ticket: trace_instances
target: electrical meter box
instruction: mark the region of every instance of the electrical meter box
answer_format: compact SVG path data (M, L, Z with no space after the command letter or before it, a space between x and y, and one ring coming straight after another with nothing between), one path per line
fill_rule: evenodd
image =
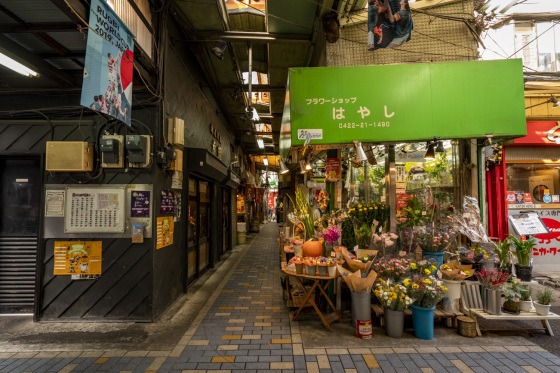
M126 135L126 144L127 156L129 167L138 168L143 168L148 167L149 163L150 151L150 137L145 135Z
M174 159L171 160L171 163L170 170L177 171L183 171L183 151L178 149L174 149Z
M168 140L167 138L168 143L177 146L184 146L184 123L183 119L179 118L169 118L168 121Z
M93 146L88 145L88 142L68 141L46 141L46 170L56 172L85 172L93 170Z
M120 135L105 135L101 137L100 145L100 149L102 160L102 168L124 168L124 136Z

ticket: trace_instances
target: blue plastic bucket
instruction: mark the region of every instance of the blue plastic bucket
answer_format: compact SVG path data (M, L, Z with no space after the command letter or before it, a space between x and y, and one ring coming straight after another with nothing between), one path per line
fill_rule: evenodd
M443 258L444 252L429 252L423 251L423 256L425 260L432 259L434 259L436 261L435 266L439 269L443 263Z
M410 305L412 312L412 316L414 331L414 335L418 338L422 339L429 340L433 339L434 333L434 312L435 306L429 308L414 306L416 305Z

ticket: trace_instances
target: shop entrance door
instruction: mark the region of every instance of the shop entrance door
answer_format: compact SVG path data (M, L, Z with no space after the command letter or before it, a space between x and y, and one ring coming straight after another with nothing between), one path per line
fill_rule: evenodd
M189 181L188 217L187 248L186 263L187 269L186 282L185 284L187 288L207 269L210 262L211 230L210 224L211 214L211 209L210 196L211 184L206 181L200 180L191 176Z
M41 188L41 158L37 155L5 155L0 157L0 314L13 313L32 313L34 304L36 268L40 214Z
M222 236L221 255L225 254L227 251L231 249L231 221L230 217L231 213L231 193L230 189L222 188Z

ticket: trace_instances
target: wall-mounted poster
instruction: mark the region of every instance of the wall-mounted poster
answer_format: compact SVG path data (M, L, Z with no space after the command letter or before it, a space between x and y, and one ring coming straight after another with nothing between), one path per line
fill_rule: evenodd
M171 190L162 190L161 193L161 202L160 213L173 213L174 211L174 192Z
M177 222L181 220L182 212L182 193L179 191L175 191L174 194L174 222Z
M55 216L64 217L64 210L65 190L47 190L45 198L45 216Z
M54 275L100 275L102 262L102 241L54 241Z
M368 51L372 51L382 48L392 48L397 47L410 40L413 23L409 4L407 0L368 0Z
M335 157L331 158L327 158L326 165L326 181L334 182L339 180L341 172L341 163L339 158Z
M139 191L133 190L135 191L131 191L131 216L149 216L150 212L150 191Z
M125 230L125 187L90 188L70 187L66 189L65 218L65 224L64 229L65 233L101 232L106 233L114 232L123 233Z
M264 194L264 188L256 188L256 190L255 203L260 204L263 202Z
M102 0L91 0L89 20L90 26L88 33L82 92L80 104L96 111L112 116L130 125L131 116L134 36L107 3Z
M173 245L174 223L173 218L169 216L157 218L156 234L156 249L160 249L166 246Z

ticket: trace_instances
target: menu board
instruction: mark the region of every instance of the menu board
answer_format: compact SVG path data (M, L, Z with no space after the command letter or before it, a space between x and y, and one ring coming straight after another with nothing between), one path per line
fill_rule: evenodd
M160 213L173 213L174 211L174 203L175 199L174 196L174 192L171 190L162 190L161 193L161 202Z
M113 188L66 188L65 225L65 233L96 232L125 232L125 219L124 215L125 205L125 189L121 187Z
M526 236L551 233L550 232L547 227L541 219L537 213L524 213L516 215L509 215L508 217L514 229L518 235L522 235Z

